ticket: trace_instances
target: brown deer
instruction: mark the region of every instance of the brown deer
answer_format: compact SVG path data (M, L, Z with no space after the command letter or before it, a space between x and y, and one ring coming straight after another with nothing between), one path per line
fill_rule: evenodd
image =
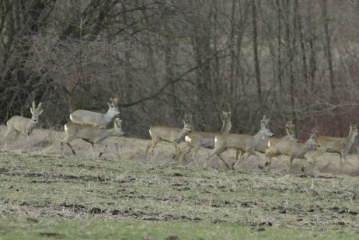
M343 161L346 161L346 157L355 140L356 136L358 135L358 131L356 123L355 125L350 124L349 129L349 133L347 137L345 138L335 137L323 136L319 136L318 138L318 142L320 146L317 151L313 156L313 160L316 160L318 157L326 152L333 153L338 153L340 158L340 166L342 169L343 165Z
M169 127L159 126L152 126L149 130L150 135L152 139L150 143L148 143L145 153L147 158L148 153L150 149L153 154L155 147L159 141L163 141L172 143L175 149L175 153L173 156L174 159L178 151L179 151L178 144L179 143L183 141L185 136L187 133L192 131L192 115L186 113L183 121L184 125L182 129Z
M291 140L286 139L282 139L273 145L269 141L268 146L269 147L266 151L267 161L263 167L269 170L271 165L271 158L275 156L281 155L285 155L289 156L290 162L290 169L291 169L294 158L305 159L305 165L302 166L303 173L307 164L307 160L305 156L307 152L316 150L319 146L317 139L317 134L315 130L313 130L309 138L305 143L301 143Z
M192 153L192 159L197 163L196 159L196 155L201 147L213 149L214 147L214 140L215 136L219 133L209 132L200 132L194 131L196 132L191 132L186 135L185 138L186 145L178 151L176 158L177 160L181 155L182 157L182 161L191 151ZM220 115L222 123L221 133L223 134L227 134L229 133L232 126L231 119L231 112L222 111L221 115Z
M107 128L107 125L112 122L113 119L120 114L118 106L118 99L116 98L110 98L110 103L108 103L108 107L109 107L106 113L104 114L96 112L85 110L81 110L83 109L76 110L70 114L70 119L73 123L82 124L93 125L91 126L102 128Z
M265 152L268 147L268 143L270 140L272 147L277 142L283 139L286 140L286 139L289 140L297 141L295 134L295 127L294 123L290 120L291 121L287 121L285 125L286 134L284 137L280 138L276 138L272 137L261 142L256 149L256 151L263 153L265 153Z
M106 139L113 136L122 136L125 134L122 128L121 129L122 120L118 118L115 118L113 128L109 129L103 129L95 127L90 125L73 123L66 124L64 127L65 132L65 136L61 143L62 149L64 142L71 149L73 154L77 154L70 144L71 141L75 139L81 139L85 141L90 143L92 147L93 158L95 154L95 145L101 144ZM100 157L106 149L108 145L105 145L104 149L100 153L98 157Z
M243 156L245 161L250 155L254 155L260 158L259 154L255 151L256 147L263 141L272 136L273 134L268 127L269 118L268 120L265 115L261 121L261 128L256 135L253 136L244 134L223 134L215 136L215 146L213 152L210 153L207 158L214 154L218 156L222 161L227 168L231 168L221 156L224 151L231 148L236 150L236 161L232 168L234 168L238 161L239 152L242 152L241 156L245 154L242 153L247 153L247 156Z
M32 102L32 106L30 109L30 111L32 115L31 119L20 116L14 116L7 121L7 130L5 134L5 139L10 133L15 132L16 134L16 138L19 134L23 134L29 136L31 136L30 135L35 127L37 127L37 126L39 122L39 117L42 113L43 112L42 103L40 103L36 108L35 102Z

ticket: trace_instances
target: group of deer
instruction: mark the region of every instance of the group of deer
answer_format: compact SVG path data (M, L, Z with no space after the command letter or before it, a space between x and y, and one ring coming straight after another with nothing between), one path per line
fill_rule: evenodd
M64 125L65 135L64 139L60 142L62 147L64 143L71 149L73 154L77 154L70 144L71 141L75 139L81 139L91 144L93 154L95 154L95 145L100 144L106 139L112 136L121 136L125 134L121 127L122 121L119 117L118 98L111 98L108 104L108 111L104 114L86 110L76 110L70 114L70 122ZM39 117L43 111L42 103L40 103L37 108L34 101L30 110L32 115L31 119L20 116L14 116L7 121L7 131L4 137L7 137L10 133L15 132L17 137L20 134L24 134L28 136L32 133L33 129L37 126ZM99 154L100 157L108 146L106 144L105 147ZM107 128L107 127L113 120L113 128Z
M175 150L174 159L183 159L192 151L192 160L197 164L196 154L201 147L213 149L211 153L207 156L207 161L210 156L216 155L223 163L227 169L231 168L234 169L239 162L239 159L246 160L250 155L254 155L261 159L263 158L257 152L265 153L266 157L265 165L259 167L269 170L271 165L271 159L276 156L281 155L285 155L289 156L291 170L294 158L303 159L305 162L300 170L304 171L307 166L308 162L305 154L311 151L317 151L313 156L314 160L326 152L338 153L340 157L340 167L345 160L346 162L346 157L358 133L357 125L350 125L348 137L344 138L324 136L317 136L317 131L313 130L307 141L303 143L298 142L295 133L295 126L291 120L285 124L286 134L283 138L275 138L269 127L269 119L264 115L260 122L260 129L254 136L245 134L235 134L229 133L232 127L231 120L231 112L221 112L222 128L219 133L192 131L192 116L185 116L184 123L183 129L158 126L151 127L149 132L152 139L146 149L146 157L150 149L153 151L156 145L159 141L166 141L174 144ZM221 154L228 149L236 149L236 160L231 166L225 161ZM184 140L186 144L181 148L177 145Z
M220 133L192 131L192 117L189 113L185 115L183 129L177 128L158 126L151 127L149 132L152 139L146 149L146 158L150 149L153 152L156 145L159 141L164 141L172 143L175 148L175 154L173 155L175 159L184 159L188 154L192 152L192 159L197 164L196 157L198 152L201 147L213 149L206 159L213 155L217 155L227 168L235 168L239 161L239 159L246 160L250 155L254 155L261 159L261 157L258 152L264 153L267 157L263 168L270 169L272 156L285 155L289 156L291 168L294 158L305 159L305 163L302 168L303 172L307 163L305 154L310 151L318 150L313 156L314 161L319 156L326 152L338 153L340 157L340 167L346 161L346 157L358 134L358 130L356 125L350 125L348 137L344 138L321 136L317 137L317 131L313 130L308 140L304 143L299 143L296 138L294 125L290 120L286 123L285 127L287 135L281 138L274 138L272 133L269 128L269 119L264 115L260 122L260 129L254 136L245 134L231 134L230 131L232 126L231 119L231 112L223 111L221 114L222 126ZM118 98L111 98L108 104L108 111L104 114L86 110L76 110L70 114L70 120L72 121L64 126L65 136L60 145L67 144L74 154L76 154L70 143L73 139L81 139L90 143L94 154L95 144L100 144L109 137L114 136L121 136L125 134L121 127L122 120L119 117ZM14 116L7 121L7 130L5 136L6 138L10 133L23 134L29 136L37 125L39 121L39 116L43 113L42 102L37 107L33 101L30 111L32 115L31 119L20 116ZM236 161L231 166L225 161L221 154L228 149L236 149ZM107 127L113 120L113 128L108 129ZM105 147L99 154L100 157L108 146L106 144ZM185 141L185 146L180 148L179 143Z

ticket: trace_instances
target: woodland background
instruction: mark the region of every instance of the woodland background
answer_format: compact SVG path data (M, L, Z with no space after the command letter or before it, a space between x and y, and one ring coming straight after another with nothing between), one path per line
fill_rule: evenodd
M61 129L71 111L79 108L105 112L109 98L115 96L119 98L124 127L129 136L148 137L148 128L152 125L161 125L181 127L184 112L189 111L193 113L196 130L218 131L220 127L219 111L230 108L232 112L233 132L254 133L259 129L259 120L265 113L271 120L271 130L279 136L284 134L284 123L291 118L296 124L299 138L306 138L312 127L316 126L322 135L347 136L349 123L359 123L359 1L352 0L117 0L0 0L0 123L4 124L13 114L31 117L29 108L33 100L44 102L45 111L41 117L42 127Z

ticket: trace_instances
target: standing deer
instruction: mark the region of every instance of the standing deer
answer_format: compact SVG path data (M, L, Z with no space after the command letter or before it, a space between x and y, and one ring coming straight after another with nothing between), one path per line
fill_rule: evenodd
M245 161L250 155L254 155L261 158L255 150L258 145L263 141L272 136L273 134L268 127L269 118L268 120L265 115L261 121L261 128L257 134L253 136L244 134L224 134L215 136L215 144L214 151L209 154L207 158L215 154L220 158L227 168L231 168L221 156L222 153L227 149L231 148L236 150L236 161L232 168L234 168L238 161L239 152L241 152L241 159L243 154L243 153L247 153L247 156L243 156Z
M177 159L179 158L182 153L182 159L184 159L188 153L189 154L192 150L192 159L197 163L196 159L196 155L201 147L214 149L214 140L215 136L219 133L207 132L189 132L185 137L186 146L185 146L178 151L176 158ZM222 111L221 116L222 125L221 132L223 134L227 134L229 133L232 126L231 119L231 112Z
M266 156L268 157L267 161L264 166L265 167L269 170L271 165L271 158L275 156L281 155L285 155L289 156L290 162L290 169L291 169L293 161L295 158L304 159L306 161L304 166L302 166L303 173L307 164L307 160L305 156L307 152L316 150L320 145L318 143L317 138L317 134L315 130L313 130L308 140L304 143L299 143L295 141L286 139L283 139L277 142L273 146L270 141L267 146L269 147L266 151Z
M31 119L20 116L14 116L7 121L7 130L5 134L5 139L10 133L15 132L16 134L16 138L19 134L23 134L28 136L32 133L33 129L37 126L39 121L39 117L42 113L43 112L42 103L39 103L38 107L36 107L34 100L32 103L32 108L31 106L30 111L32 115Z
M318 142L320 145L317 152L313 156L313 160L316 160L318 157L326 152L333 153L338 153L340 158L340 166L342 169L343 165L343 160L346 161L346 157L350 149L353 144L358 133L357 125L352 125L352 123L349 127L349 133L347 137L345 138L334 137L324 136L319 136L318 138Z
M110 103L108 103L108 107L109 107L106 113L104 114L96 112L85 110L76 110L70 114L70 119L73 123L82 124L86 124L101 128L106 128L108 124L112 121L114 117L118 116L120 114L118 106L118 99L116 98L110 98Z
M65 136L61 143L62 149L64 143L68 145L74 155L77 153L75 151L70 144L71 141L75 139L81 139L91 144L93 153L93 158L95 153L95 145L100 144L106 139L113 136L123 136L125 133L121 127L122 121L120 118L115 118L113 128L109 129L103 129L95 127L90 125L73 123L65 124L64 128L65 132ZM108 145L105 145L104 149L100 153L98 157L100 157L106 149Z
M192 116L187 114L186 113L183 121L184 125L182 129L160 126L152 126L149 130L150 135L152 139L150 143L147 146L145 153L147 158L148 151L151 149L152 154L153 153L155 147L159 141L163 141L173 143L173 145L175 149L175 155L174 153L173 158L176 156L178 151L179 151L178 144L179 143L184 140L184 138L187 133L192 131Z
M295 134L295 126L293 122L291 121L287 121L285 125L286 134L284 137L280 138L276 138L272 137L261 142L256 149L258 152L265 153L265 152L268 147L268 142L270 141L272 146L274 145L281 140L288 140L297 141Z

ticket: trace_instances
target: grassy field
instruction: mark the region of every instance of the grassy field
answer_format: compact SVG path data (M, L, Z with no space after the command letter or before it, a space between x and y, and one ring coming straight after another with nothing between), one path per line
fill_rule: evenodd
M0 239L174 239L359 239L359 184L358 177L341 174L317 174L313 177L285 171L264 172L257 168L244 169L245 165L234 171L223 171L221 167L204 169L187 166L169 161L172 146L163 144L155 151L167 153L163 155L158 154L145 161L143 156L146 140L124 139L116 140L121 146L119 151L92 160L90 147L86 143L74 142L74 147L79 150L79 155L74 157L66 149L64 154L59 154L56 144L47 142L38 136L45 134L49 140L50 133L35 133L35 140L20 139L21 144L12 142L7 144L5 152L4 143L0 144L3 150L0 154Z

